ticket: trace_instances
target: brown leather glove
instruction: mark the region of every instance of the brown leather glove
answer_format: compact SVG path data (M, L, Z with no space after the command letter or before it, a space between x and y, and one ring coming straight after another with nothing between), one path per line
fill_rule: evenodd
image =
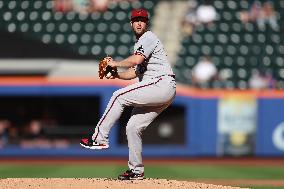
M110 79L114 79L117 75L117 69L116 67L112 67L106 64L110 61L110 57L106 57L102 59L99 64L99 78L102 79L105 77L105 78Z

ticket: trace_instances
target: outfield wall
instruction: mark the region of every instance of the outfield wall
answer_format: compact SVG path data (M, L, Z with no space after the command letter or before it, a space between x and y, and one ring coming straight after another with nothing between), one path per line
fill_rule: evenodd
M284 156L284 91L245 91L201 90L184 87L179 85L177 89L177 95L172 106L180 106L184 107L184 132L185 138L183 143L175 144L145 144L143 148L143 154L148 157L181 156L241 156L245 155L258 156ZM112 92L129 83L125 82L109 81L97 81L83 80L85 81L64 80L48 81L44 79L20 80L0 80L0 96L81 96L100 96L101 100L100 112L102 113L108 101L112 94ZM67 148L59 149L52 148L46 149L39 148L23 149L18 146L12 145L0 149L0 156L128 156L128 150L127 145L118 143L118 134L120 126L116 126L112 130L110 137L111 148L104 151L95 151L82 149L78 144L74 144ZM174 125L174 127L183 127L180 125Z

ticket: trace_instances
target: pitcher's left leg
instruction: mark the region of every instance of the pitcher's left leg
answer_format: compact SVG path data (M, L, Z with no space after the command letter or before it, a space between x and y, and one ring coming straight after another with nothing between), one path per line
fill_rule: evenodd
M129 151L129 159L128 163L129 169L134 171L134 173L140 174L144 173L144 166L142 162L142 132L168 105L167 103L166 105L162 105L158 107L136 107L133 109L131 117L128 122L126 129Z

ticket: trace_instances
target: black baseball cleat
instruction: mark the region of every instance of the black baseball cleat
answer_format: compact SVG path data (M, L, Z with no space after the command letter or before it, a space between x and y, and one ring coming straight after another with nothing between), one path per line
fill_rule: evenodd
M127 170L127 171L120 175L118 177L119 180L143 180L144 178L144 173L138 174L139 173L134 173L133 170Z
M82 138L80 142L80 145L85 148L92 149L97 149L102 150L100 149L105 149L109 148L109 145L107 144L102 144L95 141L93 141L91 137L87 138Z

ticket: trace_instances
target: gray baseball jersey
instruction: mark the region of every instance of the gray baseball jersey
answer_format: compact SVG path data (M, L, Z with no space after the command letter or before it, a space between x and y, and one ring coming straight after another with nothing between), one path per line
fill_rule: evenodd
M142 161L142 138L141 140L142 131L165 109L169 106L175 97L176 87L174 76L162 44L158 38L151 31L147 31L139 38L134 47L134 54L138 54L144 56L145 61L142 63L136 66L136 72L140 82L128 86L114 92L112 97L109 102L103 115L96 127L93 136L93 140L103 144L108 144L108 137L111 128L121 115L126 106L133 106L134 108L131 116L127 124L126 129L129 151L129 156L128 167L138 173L144 172L144 167Z
M173 72L169 63L163 46L161 42L153 32L149 31L147 31L141 36L135 44L134 47L134 54L139 54L143 56L144 56L145 61L143 63L136 66L136 72L138 76L140 81L146 79L157 77L163 75L173 75Z

